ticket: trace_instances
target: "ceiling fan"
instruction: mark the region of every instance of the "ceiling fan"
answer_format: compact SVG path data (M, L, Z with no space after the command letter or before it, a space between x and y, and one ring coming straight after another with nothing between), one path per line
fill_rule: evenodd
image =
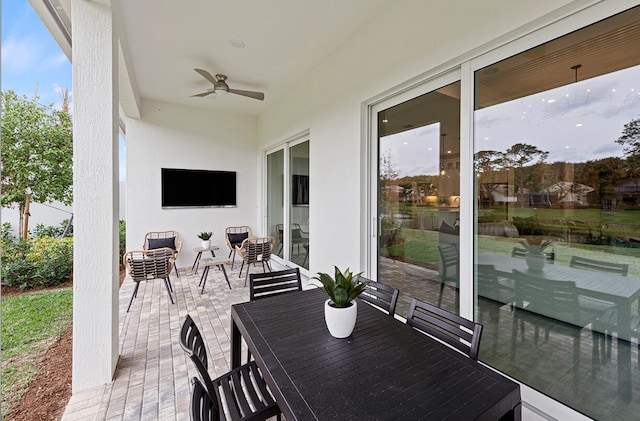
M193 69L206 79L213 84L213 87L204 92L197 94L191 96L194 97L204 97L214 93L221 94L231 93L259 100L264 100L264 93L260 92L251 91L235 89L231 89L226 82L227 76L222 74L216 74L215 77L205 70L197 68Z

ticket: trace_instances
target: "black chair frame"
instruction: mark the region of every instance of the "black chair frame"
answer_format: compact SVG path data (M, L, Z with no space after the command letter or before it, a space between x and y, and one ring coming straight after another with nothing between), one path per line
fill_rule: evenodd
M394 288L384 284L361 277L359 281L367 283L367 287L359 297L362 300L377 307L381 308L387 312L390 316L394 316L399 294L399 289Z

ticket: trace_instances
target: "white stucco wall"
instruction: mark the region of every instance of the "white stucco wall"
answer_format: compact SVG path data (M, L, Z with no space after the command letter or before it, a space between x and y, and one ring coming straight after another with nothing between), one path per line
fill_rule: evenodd
M491 0L479 2L457 1L428 1L397 1L348 41L328 59L301 81L284 97L280 99L258 118L258 142L261 149L282 141L293 134L308 129L310 133L310 200L311 262L311 272L329 270L334 264L356 268L362 265L362 250L367 222L362 220L366 207L361 195L364 184L361 162L364 111L363 104L375 97L381 97L395 86L405 83L441 65L566 4L571 1L545 0L533 2L514 2L506 0Z
M220 255L229 253L224 238L224 231L227 226L248 225L257 230L258 200L257 185L258 163L256 155L256 117L235 115L153 101L144 101L142 105L143 115L141 119L127 119L127 250L138 250L142 248L145 233L149 231L177 230L183 243L182 251L177 262L178 267L190 266L195 258L194 247L201 246L197 234L203 231L213 231L212 244L221 247ZM162 167L191 169L237 171L237 208L207 208L161 209L161 171Z

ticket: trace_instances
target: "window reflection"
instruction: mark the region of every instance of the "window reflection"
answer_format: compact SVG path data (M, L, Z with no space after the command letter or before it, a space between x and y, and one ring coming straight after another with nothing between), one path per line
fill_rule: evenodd
M640 375L636 351L639 330L638 302L640 287L640 147L640 57L624 45L640 41L640 7L476 71L476 110L474 114L474 147L476 188L476 314L485 325L480 359L532 387L596 419L611 417L612 408L602 404L603 396L616 397L616 418L631 419L640 407L631 397L640 393L640 386L631 380Z

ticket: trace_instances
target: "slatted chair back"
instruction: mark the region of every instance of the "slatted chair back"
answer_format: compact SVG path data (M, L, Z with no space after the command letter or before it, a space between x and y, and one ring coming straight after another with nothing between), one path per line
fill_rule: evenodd
M203 387L208 396L209 400L202 396L202 391L198 389L196 395L192 397L192 415L194 410L193 399L197 398L200 406L196 406L195 410L201 414L214 417L205 419L226 420L264 420L282 413L267 388L266 384L260 373L255 361L241 366L212 380L201 357L206 358L206 348L204 344L204 339L191 317L187 315L180 334L180 346L196 367ZM206 404L206 409L202 406Z
M205 370L208 370L208 360L206 348L203 337L191 316L188 313L180 331L180 345L184 352L188 354L193 353L199 358Z
M450 345L464 353L474 360L478 359L479 348L482 331L482 325L471 321L430 304L426 303L414 298L411 303L406 323L414 328L430 335Z
M441 275L444 281L454 280L457 282L458 277L459 263L459 255L458 250L455 244L449 243L438 243L438 248L441 259L442 267Z
M493 265L486 265L478 264L476 272L478 295L482 297L487 298L496 302L506 304L512 304L515 298L515 289L512 280L509 285L507 280L501 281L499 274Z
M250 301L290 292L302 290L301 276L298 268L292 268L279 271L275 271L263 273L253 273L249 275L250 283Z
M615 274L623 276L627 276L628 274L629 265L624 263L617 263L590 259L577 256L572 256L570 262L570 267Z
M399 289L362 277L360 277L360 282L367 282L367 287L359 297L362 300L386 311L389 315L393 317L395 313L395 310L399 294Z
M568 323L577 326L584 326L588 321L583 320L578 298L578 294L575 282L545 279L515 270L513 270L513 275L515 282L515 297L516 309L523 308L528 312L533 313Z
M215 398L211 397L202 383L196 376L191 379L192 389L190 399L190 421L203 421L220 420L221 418L218 405Z
M527 250L523 248L518 247L514 247L512 250L511 256L514 257L521 258L525 258L527 253ZM542 253L545 255L545 260L547 263L554 264L555 260L555 253L553 252L546 252Z
M175 253L173 249L167 248L158 248L158 249L134 251L127 252L123 257L123 262L129 275L136 284L127 309L129 311L132 303L137 294L139 288L140 282L158 279L162 279L169 295L172 305L174 302L171 294L172 287L169 279L175 257Z

